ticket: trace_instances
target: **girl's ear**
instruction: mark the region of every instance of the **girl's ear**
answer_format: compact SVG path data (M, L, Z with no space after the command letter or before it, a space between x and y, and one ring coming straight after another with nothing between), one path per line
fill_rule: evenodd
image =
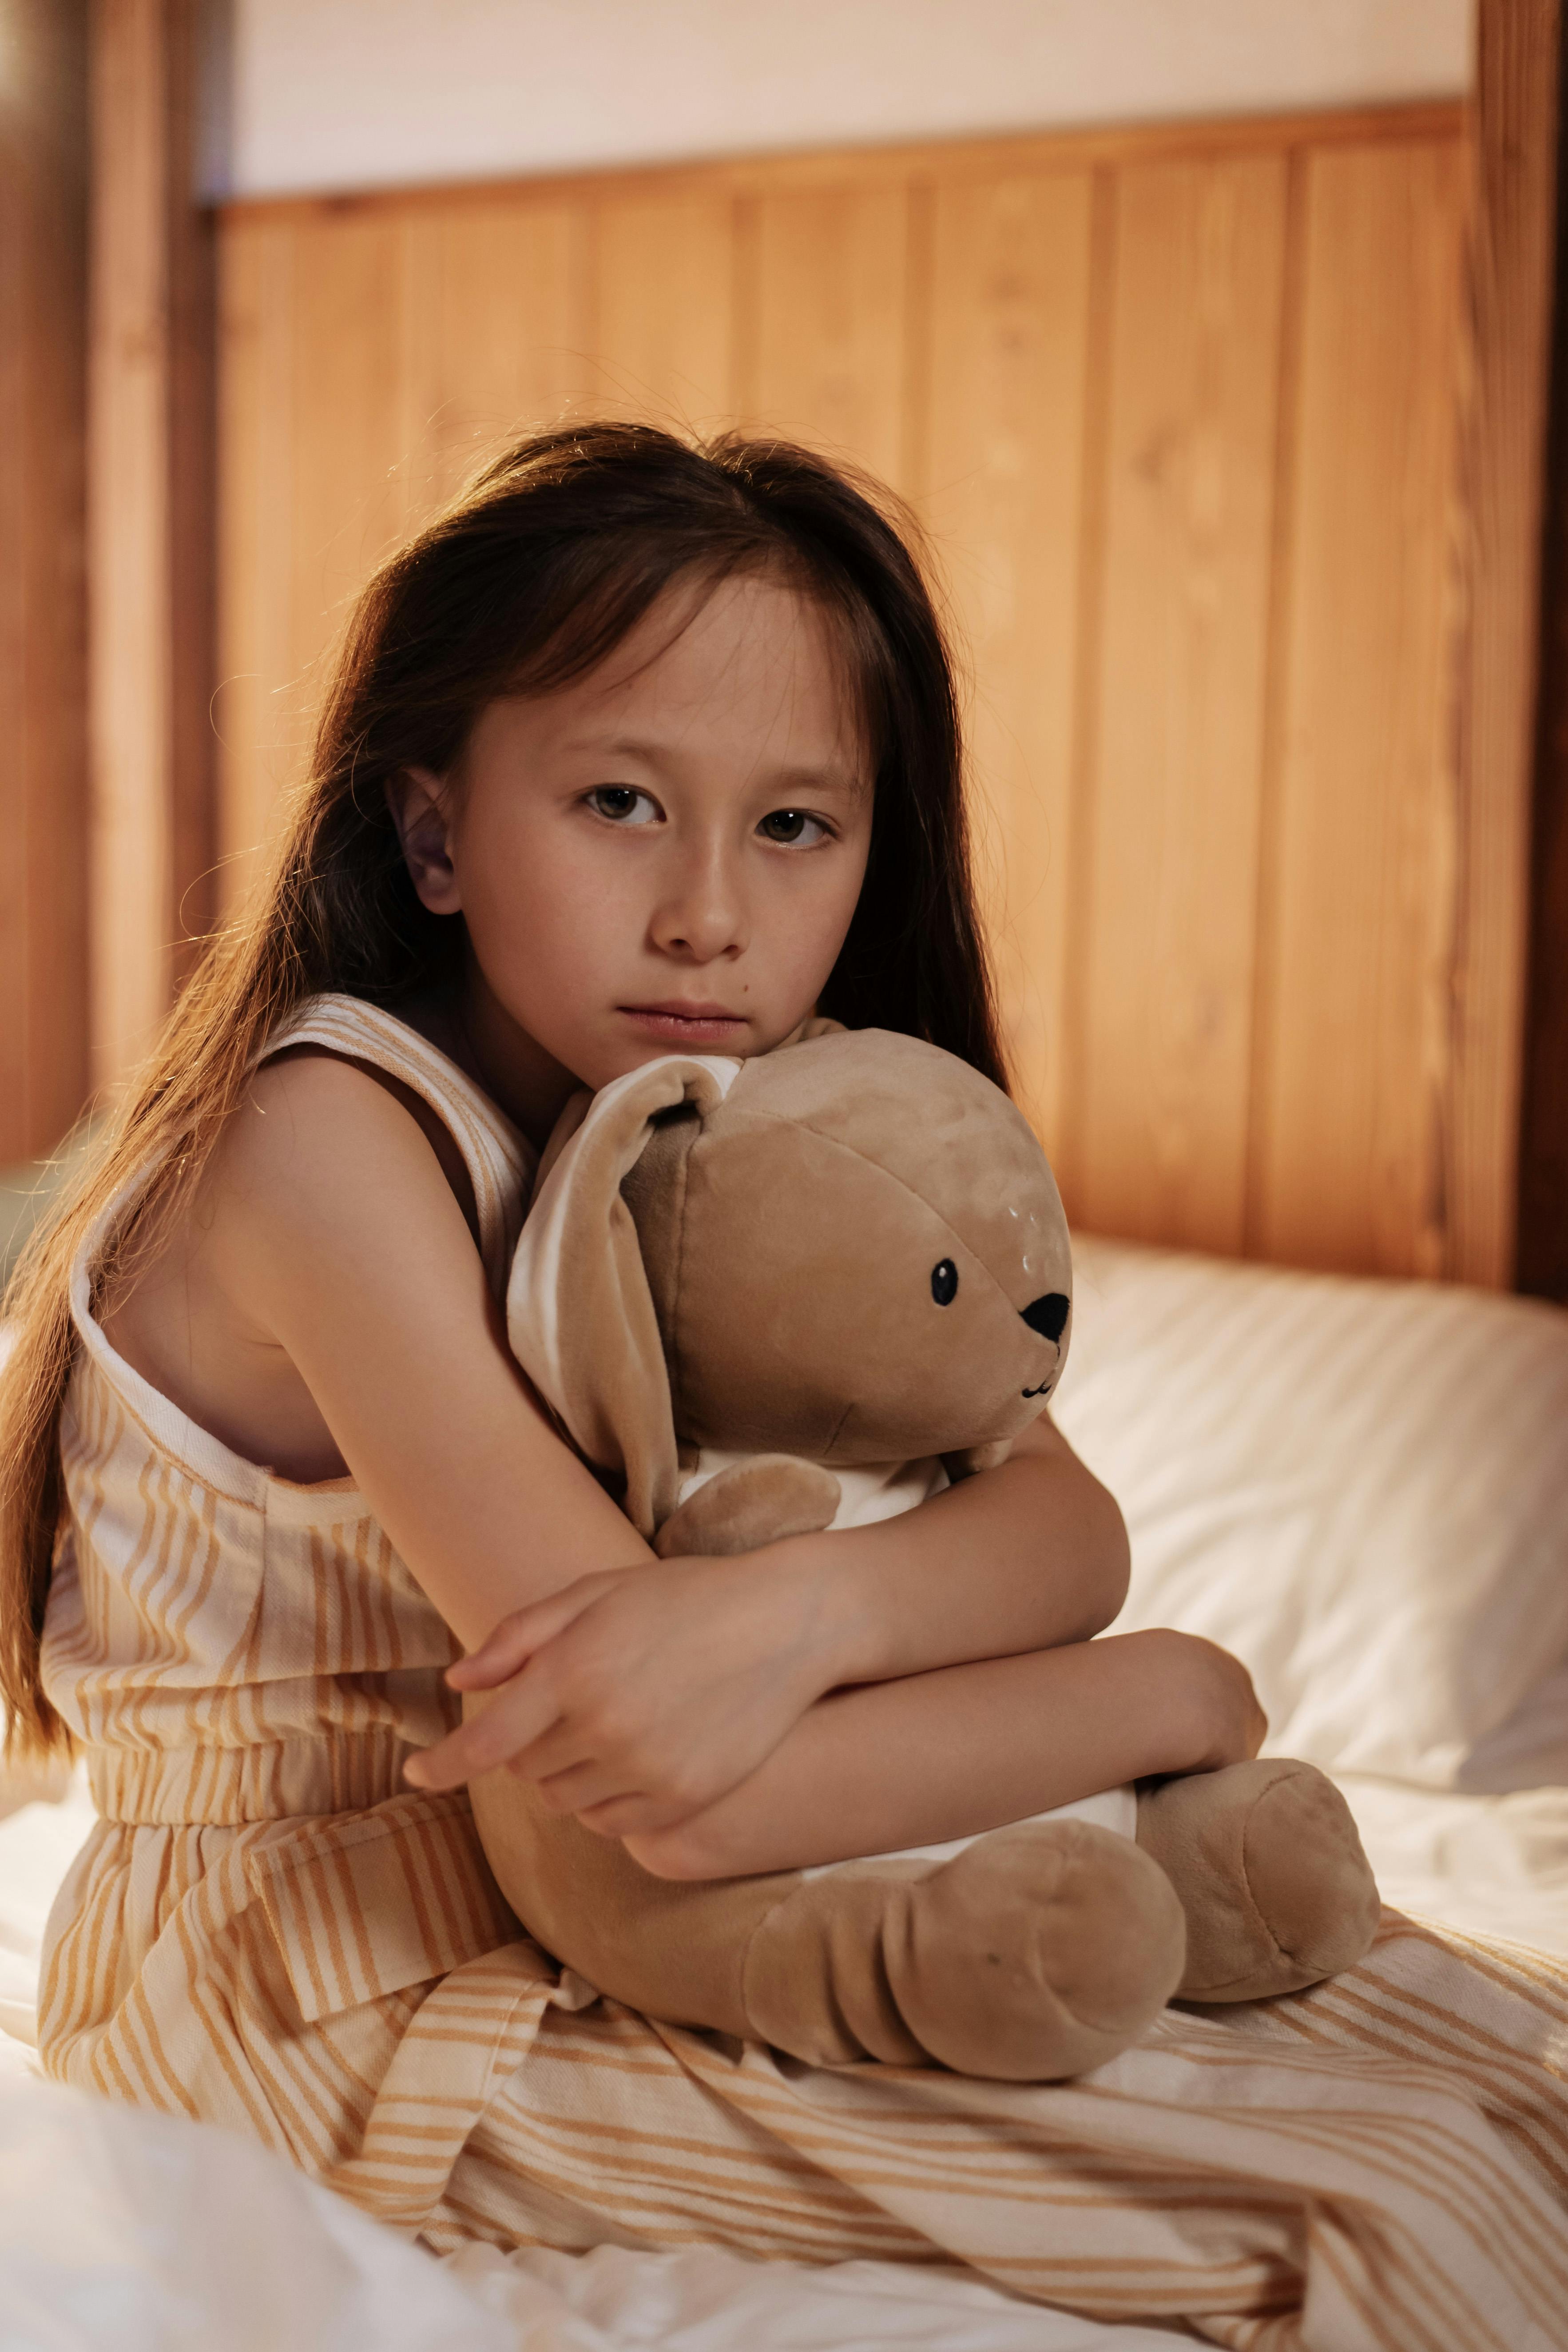
M385 786L387 803L401 842L404 856L419 898L430 912L445 915L460 911L460 892L450 852L445 784L433 772L417 766L399 770Z
M512 1352L583 1454L615 1483L629 1518L648 1541L675 1507L679 1474L668 1375L658 1326L635 1223L620 1192L621 1181L643 1153L656 1114L689 1100L705 1118L722 1101L744 1065L721 1057L667 1056L614 1080L584 1108L582 1097L567 1107L563 1121L578 1121L563 1145L547 1147L546 1166L514 1258L507 1298L508 1335Z

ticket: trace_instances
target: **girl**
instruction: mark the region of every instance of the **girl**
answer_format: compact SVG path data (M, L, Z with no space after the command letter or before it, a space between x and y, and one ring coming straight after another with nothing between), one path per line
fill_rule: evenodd
M89 1185L21 1271L5 1398L4 1691L21 1736L83 1744L100 1815L51 1920L39 2024L44 2063L62 2080L252 2131L371 2210L434 2242L722 2240L753 2252L927 2254L940 2242L1053 2294L1051 2095L899 2073L821 2076L616 2011L520 1939L485 1868L461 1783L502 1761L658 1873L745 1873L952 1838L1147 1773L1216 1766L1255 1752L1263 1727L1244 1671L1210 1645L1167 1633L1095 1641L1122 1600L1128 1554L1117 1508L1043 1418L1006 1465L885 1526L780 1543L737 1561L656 1561L546 1421L507 1354L497 1309L537 1152L567 1096L677 1046L767 1053L815 1011L924 1035L1001 1080L989 984L970 893L951 671L931 604L905 544L868 498L801 451L729 438L700 450L648 428L605 425L525 440L376 577L356 610L301 803L268 896L192 980ZM458 1727L459 1688L498 1692L481 1718ZM994 2225L976 2238L979 2195L1029 2219Z

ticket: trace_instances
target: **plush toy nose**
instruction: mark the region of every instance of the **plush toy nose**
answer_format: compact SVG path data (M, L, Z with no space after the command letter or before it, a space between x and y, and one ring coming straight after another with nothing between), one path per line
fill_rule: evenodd
M1021 1311L1022 1318L1034 1331L1053 1343L1058 1342L1067 1322L1070 1309L1070 1300L1065 1294L1048 1293L1037 1298Z

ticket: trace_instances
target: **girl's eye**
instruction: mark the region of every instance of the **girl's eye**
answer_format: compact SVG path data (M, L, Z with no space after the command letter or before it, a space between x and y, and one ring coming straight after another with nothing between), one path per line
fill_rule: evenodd
M827 829L822 822L802 811L792 809L782 809L772 812L762 820L758 829L766 838L781 844L793 845L804 842L809 846L826 837Z
M621 825L641 825L658 821L659 811L650 794L637 788L619 786L596 787L586 795L589 804L601 815Z

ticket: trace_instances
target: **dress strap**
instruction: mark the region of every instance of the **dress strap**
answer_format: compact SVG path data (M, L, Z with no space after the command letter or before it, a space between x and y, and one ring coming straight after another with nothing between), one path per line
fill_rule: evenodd
M418 1095L442 1120L460 1151L474 1190L482 1255L492 1292L503 1295L532 1179L536 1156L527 1140L458 1066L408 1024L383 1008L346 994L333 993L314 997L268 1040L261 1060L297 1045L315 1045L380 1068Z

